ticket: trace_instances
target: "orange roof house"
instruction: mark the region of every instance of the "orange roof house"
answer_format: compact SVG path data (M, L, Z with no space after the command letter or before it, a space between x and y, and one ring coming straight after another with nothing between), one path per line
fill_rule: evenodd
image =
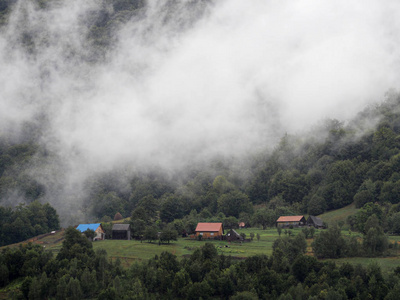
M306 220L304 216L280 216L276 222L276 226L283 227L287 227L292 226L294 227L303 226L306 224Z
M223 234L224 234L223 225L222 223L198 223L198 224L195 231L196 235L197 236L201 235L203 239L204 238L214 238L219 237L217 238L222 238Z

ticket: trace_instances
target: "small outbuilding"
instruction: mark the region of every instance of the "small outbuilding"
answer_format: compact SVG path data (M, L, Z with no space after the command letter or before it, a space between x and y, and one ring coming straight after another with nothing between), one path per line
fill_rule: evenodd
M114 224L112 228L112 239L125 240L130 240L131 238L131 233L130 224Z
M280 216L276 222L276 226L279 227L289 227L291 226L296 227L300 227L306 225L306 220L304 216Z
M222 238L222 237L224 233L223 224L221 223L198 223L195 232L197 238L199 235L203 238Z
M79 224L76 229L83 233L87 230L89 229L94 231L96 234L96 235L93 239L93 241L100 240L104 240L105 238L105 231L102 226L101 223L94 223L92 224Z
M226 237L225 235L227 241L242 241L244 240L242 236L237 232L233 229L231 229L226 235Z
M312 216L310 215L307 220L307 224L308 226L312 226L319 229L324 228L325 228L323 221L319 218L315 216Z
M247 225L243 222L241 222L238 224L239 228L245 228L246 226Z

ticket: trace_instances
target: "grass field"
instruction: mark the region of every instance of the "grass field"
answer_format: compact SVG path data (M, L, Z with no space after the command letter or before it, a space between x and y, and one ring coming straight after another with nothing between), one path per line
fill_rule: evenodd
M399 266L400 266L400 257L398 256L396 257L381 257L375 258L357 257L351 258L329 259L325 259L321 261L332 261L336 263L338 265L340 265L347 262L353 264L353 265L360 264L365 267L367 267L372 263L377 263L381 268L384 272L386 272L390 271Z
M38 244L41 245L47 249L54 249L58 252L56 249L60 249L62 245L62 242L64 238L64 231L63 229L58 231L53 234L46 234L37 236L25 241L18 243L0 247L0 250L4 248L14 248L26 244L30 242L34 244Z
M340 223L338 222L343 222L344 225L343 228L347 228L346 221L349 216L352 215L356 214L359 209L356 208L354 203L342 208L332 211L330 211L318 216L320 218L326 223L330 226L336 224Z
M169 244L163 244L143 242L133 240L129 241L123 240L112 240L98 241L93 243L94 249L105 249L110 259L115 260L119 258L124 266L129 266L136 261L148 260L156 255L160 255L164 251L168 251L180 258L190 255L198 248L203 246L206 242L210 242L216 246L219 253L238 259L240 259L259 254L265 254L269 256L272 254L272 247L274 242L279 236L276 228L271 228L264 230L257 228L248 228L244 229L237 229L237 232L246 234L248 240L252 231L255 235L254 240L250 242L236 243L229 243L226 241L216 241L212 240L200 241L194 240L187 238L178 238L178 241L174 241ZM339 264L346 262L357 264L359 263L366 267L373 261L378 263L384 271L389 271L396 267L400 266L400 252L397 256L393 257L363 258L364 257L336 259L332 260ZM25 244L28 242L43 245L46 250L50 250L56 255L59 251L61 247L64 234L63 230L53 234L38 238L34 238L19 244L10 245L6 247L19 247L20 244ZM351 233L347 230L342 230L342 234L363 237L360 233L353 232ZM307 255L312 255L312 239L308 239ZM389 236L389 242L400 242L400 236ZM296 228L291 230L295 236L302 230ZM256 239L257 232L260 236L260 242ZM321 230L315 230L317 234ZM350 212L351 208L346 210ZM281 234L284 235L284 229Z
M114 260L120 258L123 265L127 266L137 260L144 260L152 258L156 255L160 255L164 251L170 252L181 258L187 255L191 255L196 249L203 246L206 242L210 242L216 246L219 253L239 259L259 254L271 255L273 243L279 236L276 228L263 230L256 228L250 228L248 229L238 229L237 232L246 234L246 239L250 239L250 232L255 234L253 241L240 243L234 242L230 243L226 241L210 240L199 241L188 238L181 238L169 244L163 244L143 242L133 240L129 241L113 240L98 241L93 243L94 249L102 248L106 250L110 258ZM295 235L302 229L293 229L292 231ZM261 236L259 242L256 237L257 233ZM311 239L307 242L311 247Z
M262 254L271 255L273 242L279 237L276 229L264 230L253 228L251 229L244 229L236 230L240 233L246 233L246 238L250 238L250 234L252 231L255 235L260 234L260 240L257 242L256 236L252 242L235 243L235 242L230 243L226 241L210 240L199 241L188 238L179 238L178 241L174 241L169 244L163 244L143 242L133 240L129 241L113 240L98 241L93 243L94 249L102 248L106 250L110 258L115 259L120 258L124 266L126 266L137 260L144 260L152 258L156 255L160 255L164 251L170 252L181 258L187 255L191 255L196 249L203 246L206 242L210 242L216 246L219 253L227 256L231 256L239 259L258 254Z

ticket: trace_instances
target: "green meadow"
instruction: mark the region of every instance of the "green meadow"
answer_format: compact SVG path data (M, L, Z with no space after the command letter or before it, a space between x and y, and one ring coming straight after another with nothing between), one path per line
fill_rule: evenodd
M347 228L348 226L346 223L347 218L352 215L354 215L360 210L356 208L354 203L353 203L347 206L336 210L330 211L318 216L320 218L326 223L330 225L338 224L342 222L344 224L343 228Z
M215 240L206 240L198 241L194 239L186 238L178 238L178 240L170 242L170 244L158 244L158 242L149 243L145 241L140 242L135 240L128 241L116 240L112 240L98 241L93 243L94 249L102 248L106 250L110 258L114 260L119 258L124 266L128 266L136 260L144 260L152 258L156 255L160 255L164 251L170 252L180 258L190 255L198 248L202 247L206 242L211 243L216 247L219 253L226 256L230 256L235 259L243 259L247 257L260 254L271 255L273 243L279 236L276 228L272 228L264 230L256 228L250 228L246 229L236 229L237 233L246 233L246 239L250 239L250 232L255 234L254 240L247 242L231 242ZM291 233L297 234L301 229L293 229ZM257 232L260 236L260 241L257 240ZM284 235L284 229L281 234Z
M215 240L208 240L198 241L194 239L186 238L180 238L176 241L172 241L168 244L160 244L157 242L150 243L146 241L126 240L111 240L97 241L93 243L94 250L99 249L104 249L108 252L108 257L114 261L118 258L121 260L123 266L128 267L136 261L148 260L156 255L160 255L163 251L167 251L175 255L180 259L191 255L196 249L201 247L207 242L211 243L216 246L219 253L239 260L253 255L264 254L268 256L272 255L272 248L274 241L279 237L276 227L264 230L257 228L236 229L237 233L246 233L246 239L250 239L250 233L254 233L255 237L251 242L231 242ZM400 266L400 251L397 256L391 257L365 258L366 257L346 258L331 260L339 264L346 262L354 264L361 264L366 267L371 263L375 262L381 266L384 271L389 271L396 267ZM29 240L23 243L31 241L35 243L40 244L47 250L51 251L56 255L62 246L63 230L53 235L49 235L37 240ZM353 235L362 238L362 234L343 229L342 233L346 235ZM308 239L307 255L313 255L311 246L313 239ZM390 242L400 242L400 236L388 236ZM294 236L302 230L294 228L291 231ZM20 244L13 244L6 247L18 247ZM260 236L260 240L257 242L257 232ZM318 234L322 230L316 230L314 234ZM285 228L280 235L284 236Z
M133 240L129 241L115 240L110 240L100 241L93 243L94 249L104 248L112 260L119 258L124 266L128 266L137 261L146 260L152 258L156 255L160 255L163 251L167 251L175 255L179 258L191 255L197 248L201 247L207 242L214 244L217 248L218 252L226 256L230 256L234 259L243 259L247 257L260 254L264 254L268 256L272 255L272 247L274 242L279 236L276 228L271 228L264 230L256 228L247 228L245 229L236 229L237 232L246 234L246 239L249 239L252 232L255 234L253 241L243 243L212 240L199 241L187 238L181 238L168 244L163 244L143 242ZM399 254L393 257L388 257L366 258L362 257L350 258L345 258L333 260L338 264L342 264L346 262L354 264L360 264L365 267L374 262L381 266L382 270L385 272L392 270L396 267L400 266L400 258ZM308 239L307 255L312 255L312 239ZM400 240L400 236L390 236L388 241L393 242ZM298 234L301 230L296 228L291 230L294 235ZM256 237L257 233L261 235L258 242ZM343 234L348 234L348 230L343 230ZM361 237L359 233L350 233ZM316 235L321 230L316 230ZM282 230L282 236L284 236L284 230Z

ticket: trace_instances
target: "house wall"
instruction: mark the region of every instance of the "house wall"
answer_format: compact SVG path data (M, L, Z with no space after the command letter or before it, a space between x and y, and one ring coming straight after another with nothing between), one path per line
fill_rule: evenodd
M106 239L105 238L105 234L104 230L101 230L103 229L100 226L95 230L96 234L95 239L102 240Z
M112 239L129 240L130 240L130 231L118 231L114 230L112 233Z
M277 226L280 227L287 227L291 226L296 227L300 226L300 222L296 221L298 222L277 222Z
M203 238L213 238L222 236L222 225L218 232L196 232L196 236L202 235Z

